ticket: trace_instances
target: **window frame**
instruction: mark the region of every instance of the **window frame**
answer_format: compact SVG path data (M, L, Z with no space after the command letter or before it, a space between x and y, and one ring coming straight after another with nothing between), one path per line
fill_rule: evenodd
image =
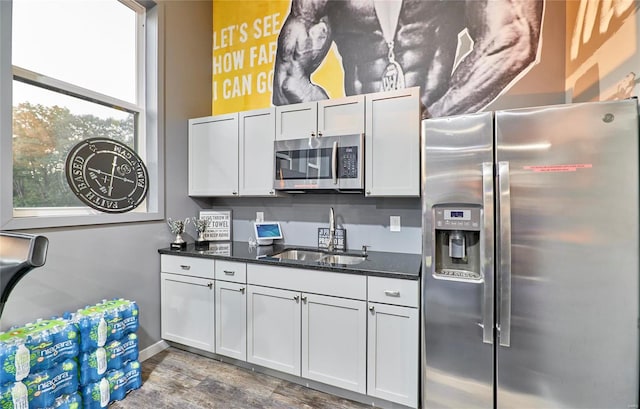
M164 133L163 90L161 78L164 72L163 62L164 38L163 29L164 15L162 6L146 0L119 0L138 12L138 24L143 26L143 35L137 37L138 47L144 47L144 51L139 53L137 63L139 67L137 82L142 85L136 91L138 100L143 102L139 106L94 92L17 67L11 65L12 29L12 1L0 1L0 229L6 230L56 227L164 220ZM146 199L146 211L134 211L114 214L102 213L88 207L82 209L82 214L64 215L76 208L70 207L51 208L56 216L42 215L18 217L14 216L13 199L13 173L12 120L13 104L12 91L14 75L20 76L22 82L31 83L35 82L44 88L73 95L77 94L92 97L102 102L112 102L118 105L139 110L141 119L138 123L142 144L136 147L145 161L149 177L149 187ZM19 210L26 215L34 210ZM143 83L140 77L145 77Z

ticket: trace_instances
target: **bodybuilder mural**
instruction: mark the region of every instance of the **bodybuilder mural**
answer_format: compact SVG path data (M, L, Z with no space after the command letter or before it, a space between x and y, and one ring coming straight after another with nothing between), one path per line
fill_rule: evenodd
M478 111L502 93L516 77L535 62L538 51L544 4L542 0L330 0L292 0L290 12L279 33L274 72L272 101L275 106L329 98L324 89L311 81L311 76L321 63L334 42L342 59L345 95L353 95L416 86L422 86L423 117L434 117ZM464 51L465 38L470 46Z

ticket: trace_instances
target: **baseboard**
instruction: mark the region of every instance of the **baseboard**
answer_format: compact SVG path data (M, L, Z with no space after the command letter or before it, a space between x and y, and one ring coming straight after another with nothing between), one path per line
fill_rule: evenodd
M138 361L142 362L170 347L170 345L166 341L162 340L144 349L139 352Z

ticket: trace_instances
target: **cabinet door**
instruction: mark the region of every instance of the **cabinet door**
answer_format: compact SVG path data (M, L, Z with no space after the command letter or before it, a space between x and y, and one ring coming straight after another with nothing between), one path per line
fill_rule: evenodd
M368 326L368 358L367 381L367 394L376 397L395 402L415 408L418 400L419 332L419 309L374 303L369 303Z
M256 364L298 376L300 376L300 336L301 324L300 293L292 291L255 286L248 286L247 291L248 296L247 307L247 361Z
M316 136L317 126L317 102L307 102L305 103L294 104L276 107L276 132L275 136L276 140L283 140L307 138L312 136Z
M366 95L365 170L365 195L370 197L379 196L419 196L420 160L420 112L419 87Z
M189 196L234 196L238 194L238 113L216 116L189 120Z
M347 134L360 134L365 132L365 99L364 95L357 95L343 98L318 101L318 136L326 135Z
M175 342L210 352L215 352L214 345L214 297L213 280L165 273L161 273L161 334L163 339Z
M244 196L274 196L275 192L273 188L274 178L274 151L275 129L275 107L261 110L248 111L239 113L239 151L240 155L239 178L239 195Z
M246 314L247 308L245 292L246 292L246 285L231 282L219 281L215 281L215 327L216 353L240 360L246 361Z
M362 301L317 295L302 293L302 377L314 380L364 394L366 389L366 302Z

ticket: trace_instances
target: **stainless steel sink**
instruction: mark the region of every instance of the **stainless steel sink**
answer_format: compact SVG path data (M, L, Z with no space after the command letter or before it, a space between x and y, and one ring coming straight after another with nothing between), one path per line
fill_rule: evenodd
M322 250L315 250L289 249L269 256L273 258L291 260L313 262L318 262L326 264L336 264L351 265L360 263L366 260L366 256L362 256L354 255L329 253Z
M326 252L321 251L309 250L305 250L292 249L286 250L275 254L270 257L276 258L292 260L318 262L322 257L326 256Z
M332 254L322 257L320 260L321 263L334 264L340 264L349 265L358 264L366 260L366 257L362 256L347 255L339 254Z

